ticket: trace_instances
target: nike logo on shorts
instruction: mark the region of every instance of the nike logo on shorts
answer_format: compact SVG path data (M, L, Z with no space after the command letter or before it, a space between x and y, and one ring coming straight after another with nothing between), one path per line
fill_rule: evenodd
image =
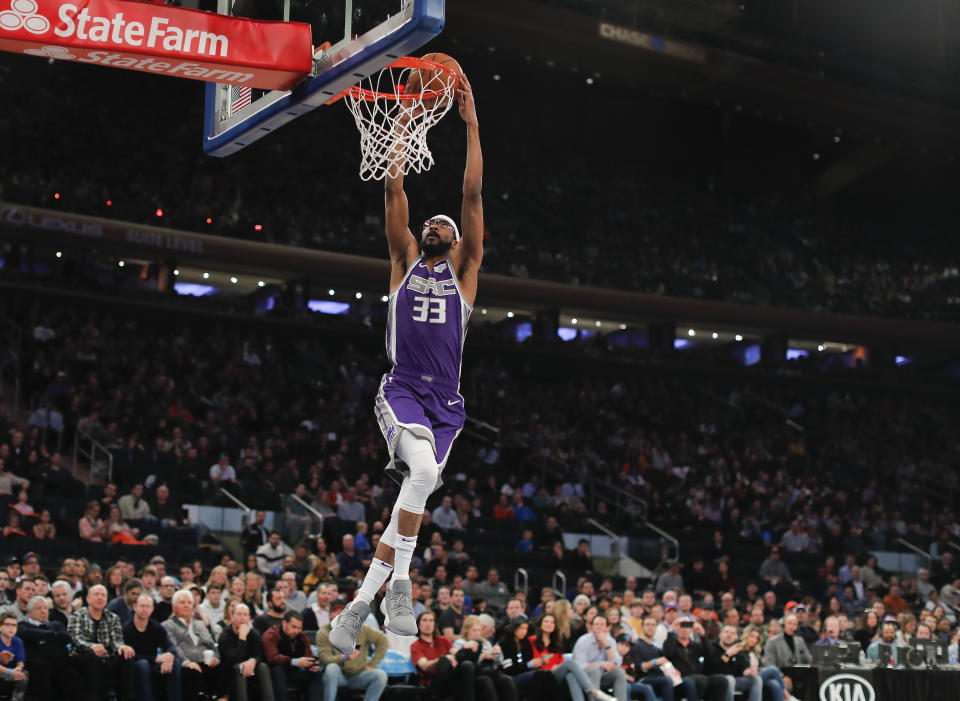
M459 400L451 400L453 401L448 400L448 406L451 406L460 403L461 400L457 399Z

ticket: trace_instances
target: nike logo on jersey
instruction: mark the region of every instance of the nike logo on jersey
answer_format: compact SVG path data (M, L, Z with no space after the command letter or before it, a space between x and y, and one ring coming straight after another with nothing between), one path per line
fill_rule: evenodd
M461 400L457 399L459 400L451 400L453 401L448 400L448 406L451 406L460 403Z

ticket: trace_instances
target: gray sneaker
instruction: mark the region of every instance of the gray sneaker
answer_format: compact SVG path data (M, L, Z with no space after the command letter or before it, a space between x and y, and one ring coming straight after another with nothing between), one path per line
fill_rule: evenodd
M369 605L359 600L355 600L342 610L340 614L332 621L329 641L341 654L348 655L356 649L356 641L362 625L370 613Z
M413 613L412 588L410 579L396 581L392 579L386 588L386 593L381 604L381 612L385 615L384 628L398 635L409 636L415 636L419 633Z

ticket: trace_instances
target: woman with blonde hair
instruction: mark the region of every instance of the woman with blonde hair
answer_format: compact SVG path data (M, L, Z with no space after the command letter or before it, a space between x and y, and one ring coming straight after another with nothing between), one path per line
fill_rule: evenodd
M582 667L572 660L564 661L564 651L555 615L543 614L536 629L536 634L529 637L534 656L542 659L541 669L552 673L557 682L566 681L572 701L585 701L585 693L595 701L616 701L614 697L608 695L597 687L586 675Z
M556 625L556 641L564 652L570 652L572 645L572 624L573 612L571 604L565 599L558 599L555 604L552 612Z
M261 576L258 572L249 571L244 575L244 592L241 600L248 606L252 615L259 615L264 612L263 603L262 581Z
M324 559L314 558L314 564L312 570L303 580L303 592L309 595L322 583L329 582L333 582L334 578L330 575L326 561Z
M499 645L494 646L482 636L482 624L479 616L472 615L465 618L458 638L454 640L452 649L458 664L469 660L475 667L475 691L477 700L502 701L518 701L517 688L512 678L500 671L499 662L503 655Z
M217 565L212 569L208 578L203 587L204 592L212 584L216 583L222 587L225 592L228 589L230 585L227 567L223 565Z

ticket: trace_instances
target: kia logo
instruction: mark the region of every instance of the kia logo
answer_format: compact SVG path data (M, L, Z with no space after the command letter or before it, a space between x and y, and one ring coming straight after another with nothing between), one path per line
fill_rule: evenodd
M871 684L864 678L850 674L841 673L831 676L822 683L819 690L819 701L876 701L875 691Z

